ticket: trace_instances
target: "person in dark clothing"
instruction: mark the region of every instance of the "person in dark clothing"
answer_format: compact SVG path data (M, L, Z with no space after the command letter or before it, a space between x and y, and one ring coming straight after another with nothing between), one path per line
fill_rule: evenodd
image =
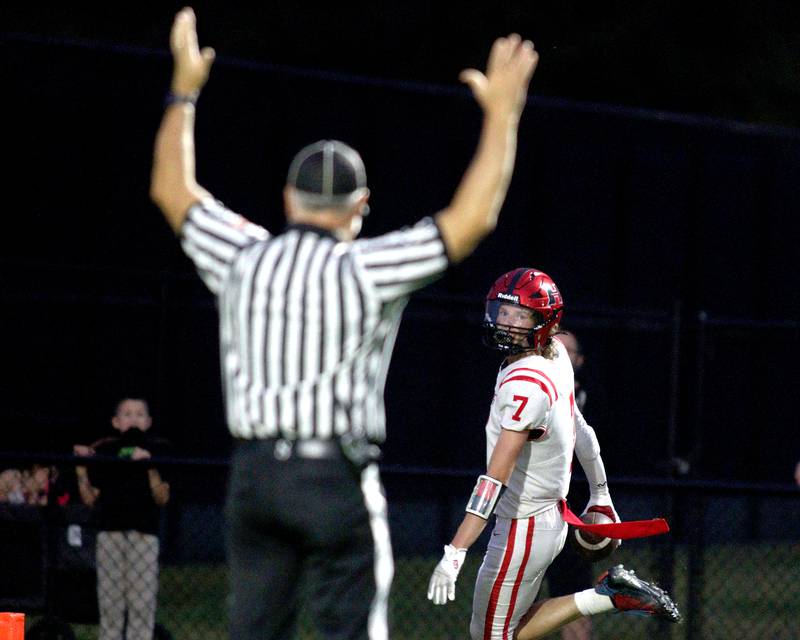
M153 637L158 583L159 528L160 510L169 501L170 487L155 467L109 460L104 463L92 464L91 471L85 466L77 466L76 473L81 500L94 509L93 519L97 529L97 591L100 616L100 640L117 640L125 636L128 640L149 640ZM118 434L100 440L91 445L74 445L73 450L76 455L142 461L167 450L168 444L165 440L154 438L148 433L152 420L146 400L138 398L124 398L118 403L111 424Z

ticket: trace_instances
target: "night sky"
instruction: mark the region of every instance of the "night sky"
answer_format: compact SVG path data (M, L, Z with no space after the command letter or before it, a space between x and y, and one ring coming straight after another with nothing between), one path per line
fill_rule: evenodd
M518 164L498 230L464 263L408 308L387 388L390 429L389 460L436 466L481 463L485 398L471 391L477 376L490 388L494 365L474 334L487 281L508 268L525 264L551 270L572 305L570 319L586 338L593 414L603 428L617 470L638 473L649 462L637 449L645 438L662 444L669 411L675 411L679 453L704 458L709 475L733 474L736 455L755 478L785 479L800 449L791 415L800 383L790 354L798 352L797 177L800 153L800 4L793 2L427 2L423 1L324 4L207 2L195 4L201 46L214 46L219 58L198 108L198 178L222 201L276 232L282 227L280 195L287 163L297 148L322 136L348 140L364 154L373 193L365 234L374 236L444 207L474 147L479 112L464 88L453 92L461 68L483 67L493 38L515 31L534 40L541 57L522 124ZM4 360L14 375L0 421L13 426L7 447L63 447L106 432L108 408L121 390L142 384L157 408L158 421L184 450L217 451L228 441L222 418L214 306L147 193L153 140L169 78L168 34L178 3L108 4L91 11L79 4L4 3L0 15L0 60L6 96L6 168L7 242L3 250ZM429 383L457 350L465 381L448 379L454 400ZM684 314L680 362L671 359L670 322L678 302ZM471 425L473 462L452 459L450 442ZM693 331L700 311L716 318L700 361ZM433 420L440 435L421 452L417 442ZM708 371L701 404L696 379L700 362ZM724 324L729 317L767 322L759 327ZM667 398L675 367L680 378L675 399ZM460 302L443 306L442 294Z
M413 0L401 2L354 2L305 5L293 2L199 2L194 5L202 44L216 47L219 55L276 64L404 80L451 84L462 67L482 64L493 38L514 31L534 40L542 58L532 89L538 95L705 115L788 126L800 126L800 4L789 1L694 2L657 0L618 2L440 2ZM8 37L75 40L98 47L121 45L165 50L172 17L181 4L165 2L152 4L109 3L92 12L72 3L53 3L52 8L32 3L5 3L0 31Z

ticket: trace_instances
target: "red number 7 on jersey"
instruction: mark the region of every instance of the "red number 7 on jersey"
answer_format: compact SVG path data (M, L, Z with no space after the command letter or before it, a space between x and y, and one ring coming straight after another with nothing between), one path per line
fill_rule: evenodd
M520 405L515 412L511 418L515 421L520 421L522 412L527 404L529 398L526 396L514 395L512 400L516 402L519 401Z

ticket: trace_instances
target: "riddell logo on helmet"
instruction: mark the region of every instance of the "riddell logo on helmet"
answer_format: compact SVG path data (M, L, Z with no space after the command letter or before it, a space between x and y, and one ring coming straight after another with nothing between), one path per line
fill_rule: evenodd
M497 298L500 299L507 300L516 303L520 302L519 301L519 296L517 295L507 294L502 292L497 294Z

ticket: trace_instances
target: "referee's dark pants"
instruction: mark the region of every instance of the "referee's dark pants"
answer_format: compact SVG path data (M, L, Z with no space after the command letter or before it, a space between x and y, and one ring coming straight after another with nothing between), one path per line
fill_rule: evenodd
M290 444L280 440L238 442L233 455L226 508L229 575L231 596L230 627L232 640L281 640L295 637L301 583L307 590L306 607L325 640L354 639L385 640L388 636L387 610L393 567L385 498L376 463L358 471L344 456L335 443Z

